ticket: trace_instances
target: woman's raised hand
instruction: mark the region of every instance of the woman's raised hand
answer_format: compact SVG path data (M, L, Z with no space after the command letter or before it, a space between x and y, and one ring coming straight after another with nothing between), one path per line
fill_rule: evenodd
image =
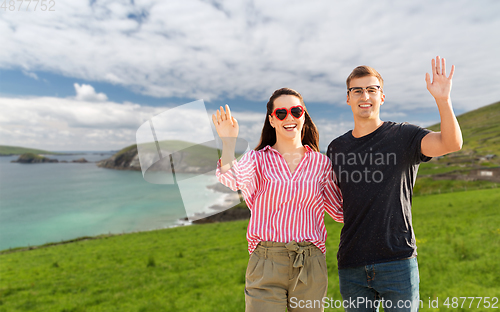
M230 110L228 105L225 105L226 110L224 111L223 107L221 106L217 113L212 115L212 119L219 137L223 140L227 138L235 138L238 136L239 128L238 122L236 120L231 114Z

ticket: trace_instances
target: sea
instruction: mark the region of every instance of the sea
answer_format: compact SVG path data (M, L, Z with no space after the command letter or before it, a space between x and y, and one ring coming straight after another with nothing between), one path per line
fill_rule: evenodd
M95 162L113 156L110 152L89 151L85 152L64 152L70 155L47 155L47 157L69 162L30 164L11 163L19 156L0 156L0 250L18 247L26 247L69 240L84 236L94 236L102 234L116 234L150 230L189 225L190 222L183 220L187 215L178 184L159 185L146 182L140 171L116 170L97 167ZM183 194L194 194L190 199L190 205L198 205L201 211L224 201L225 195L204 187L218 183L213 174L196 176L197 183L183 183ZM184 181L195 175L184 174L176 174ZM89 163L74 163L70 161L85 158Z

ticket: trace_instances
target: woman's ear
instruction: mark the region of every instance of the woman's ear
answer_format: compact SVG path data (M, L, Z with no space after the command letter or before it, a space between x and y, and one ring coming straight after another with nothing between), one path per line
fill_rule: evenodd
M275 127L273 123L273 120L271 115L268 115L269 120L270 124L274 129Z

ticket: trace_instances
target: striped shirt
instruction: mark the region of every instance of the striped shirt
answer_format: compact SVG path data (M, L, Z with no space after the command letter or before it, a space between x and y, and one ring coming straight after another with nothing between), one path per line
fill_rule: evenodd
M343 222L342 198L340 190L335 182L330 160L325 155L314 151L306 145L306 153L292 174L283 156L276 150L269 146L257 151L252 150L242 156L239 161L234 160L231 169L224 174L220 173L221 163L219 159L216 175L220 182L234 191L241 190L245 199L246 204L251 211L251 216L247 230L248 249L251 254L260 241L270 241L287 243L293 240L297 242L308 241L314 244L324 253L326 252L325 243L327 236L324 220L325 211L336 221Z

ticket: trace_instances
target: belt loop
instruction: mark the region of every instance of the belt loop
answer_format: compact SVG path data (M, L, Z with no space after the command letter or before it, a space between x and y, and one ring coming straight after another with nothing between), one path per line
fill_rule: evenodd
M264 247L264 258L267 259L267 253L268 247Z

